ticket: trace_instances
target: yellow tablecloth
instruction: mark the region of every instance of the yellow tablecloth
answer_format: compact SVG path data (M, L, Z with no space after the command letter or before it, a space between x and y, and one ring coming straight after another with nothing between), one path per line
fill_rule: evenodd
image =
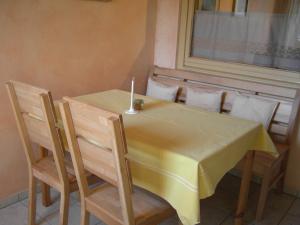
M199 200L210 196L214 193L216 186L222 177L241 160L248 150L258 149L276 155L277 152L269 136L261 124L235 118L225 115L205 111L180 104L157 100L152 98L138 95L135 96L145 100L144 110L135 115L128 115L123 112L129 108L130 94L119 90L112 90L78 97L77 99L108 110L123 114L124 123L133 178L135 184L160 196L169 202L176 210L184 225L192 225L200 222L200 204Z

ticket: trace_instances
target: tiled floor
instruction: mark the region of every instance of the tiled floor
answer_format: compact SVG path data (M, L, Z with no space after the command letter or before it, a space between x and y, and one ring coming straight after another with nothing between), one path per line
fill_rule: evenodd
M279 195L272 192L268 201L264 220L258 223L254 221L255 209L259 191L259 186L255 184L252 184L249 201L249 207L245 217L247 225L300 225L300 199L285 194ZM210 198L201 201L201 225L233 225L233 215L237 200L237 195L239 188L239 179L230 175L226 175L219 185L217 190L214 196ZM27 200L14 204L0 210L0 225L27 225ZM58 225L59 207L59 196L57 192L52 191L51 195L55 199L55 203L51 206L47 208L43 207L41 203L41 195L38 193L37 206L37 224L42 225ZM70 202L69 225L80 225L80 204L77 200L77 193L72 193ZM160 225L177 225L177 218L171 218ZM101 221L94 217L92 217L90 221L90 225L105 225Z

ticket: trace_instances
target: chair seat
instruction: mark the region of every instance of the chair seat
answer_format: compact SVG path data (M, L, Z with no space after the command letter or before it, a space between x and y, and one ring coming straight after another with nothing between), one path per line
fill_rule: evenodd
M281 160L285 153L287 153L289 149L289 145L285 144L275 143L275 145L279 154L279 155L277 158L268 153L262 152L259 151L255 153L255 162L264 166L270 167L273 163L273 162L277 160Z
M165 219L169 217L175 213L174 209L165 201L158 197L140 188L134 187L132 198L135 221L137 225L147 225L156 224ZM113 186L106 183L94 190L92 194L88 196L85 200L87 209L96 215L100 214L103 221L112 225L121 225L123 220L120 199L119 201L119 196L118 189ZM115 223L111 224L112 219Z
M41 180L49 185L54 187L59 190L60 190L61 184L57 170L54 160L52 156L48 156L43 158L39 160L32 166L34 175ZM76 179L74 170L68 162L67 161L66 165L68 177L70 183L76 182ZM73 171L70 174L69 171Z
M61 186L61 184L55 164L53 156L47 156L37 161L37 163L33 165L33 172L35 176L44 182L53 187L59 190L60 190ZM68 178L70 185L70 191L78 190L78 187L74 169L73 165L69 157L65 157L64 163L67 172ZM91 184L96 183L100 181L100 179L88 172L86 172L86 175L88 183Z
M285 144L283 144L275 143L275 145L279 154L279 155L277 158L273 156L270 154L264 152L258 151L255 152L255 157L253 169L253 172L256 176L263 177L264 173L265 167L271 167L274 162L278 160L282 160L285 154L286 153L287 153L289 149L289 145ZM238 164L236 167L236 168L238 171L242 171L245 162L245 158L243 158Z

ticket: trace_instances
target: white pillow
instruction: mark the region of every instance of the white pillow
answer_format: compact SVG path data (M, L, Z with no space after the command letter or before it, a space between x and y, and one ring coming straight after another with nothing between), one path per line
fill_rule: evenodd
M221 91L210 92L210 91L197 90L189 88L187 88L186 101L186 105L196 106L212 112L220 112L221 106L222 96L223 92Z
M279 103L274 101L252 97L237 95L235 99L234 100L230 114L230 115L245 119L246 119L262 123L267 130L269 126L274 113L278 104Z
M150 96L158 99L170 101L175 101L179 87L177 86L169 86L155 81L150 78L148 80L146 96Z

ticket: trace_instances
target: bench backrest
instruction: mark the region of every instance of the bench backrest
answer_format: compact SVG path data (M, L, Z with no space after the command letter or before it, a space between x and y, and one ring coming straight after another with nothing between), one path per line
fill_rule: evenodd
M282 87L269 84L265 84L248 81L232 79L231 78L219 77L193 72L155 67L151 71L149 76L154 80L171 85L176 85L180 86L176 101L181 103L185 102L186 91L187 87L206 90L223 90L224 92L221 109L224 114L230 112L234 99L237 94L241 94L251 96L259 96L262 98L270 99L280 103L270 126L269 132L274 141L282 143L289 143L294 130L296 119L299 111L300 97L300 90L295 88Z

